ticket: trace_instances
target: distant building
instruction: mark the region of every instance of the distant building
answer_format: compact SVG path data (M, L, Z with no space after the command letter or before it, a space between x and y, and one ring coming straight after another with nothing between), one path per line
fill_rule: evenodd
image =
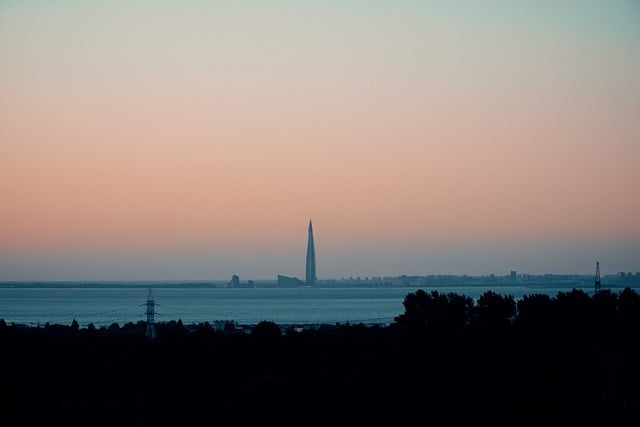
M517 272L512 270L511 272L510 270L510 279L513 281L517 281Z
M311 219L309 223L308 234L308 242L306 260L306 277L305 281L306 285L311 286L316 285L316 264L313 231Z
M306 261L305 282L295 277L290 277L282 275L277 275L277 280L278 286L287 287L308 285L306 286L314 286L317 284L316 267L315 249L312 223L310 219L308 230L308 241L306 257Z
M234 287L235 288L240 287L239 275L234 274L229 284L230 287Z
M293 287L302 286L306 283L305 282L295 277L290 277L281 275L277 275L277 280L278 286L285 287Z

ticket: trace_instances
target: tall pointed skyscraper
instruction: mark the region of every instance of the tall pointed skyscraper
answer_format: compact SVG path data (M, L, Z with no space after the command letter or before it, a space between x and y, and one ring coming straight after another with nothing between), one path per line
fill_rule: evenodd
M306 259L306 279L305 281L306 285L312 286L316 284L316 268L315 251L313 233L312 223L310 219L308 233L308 243Z

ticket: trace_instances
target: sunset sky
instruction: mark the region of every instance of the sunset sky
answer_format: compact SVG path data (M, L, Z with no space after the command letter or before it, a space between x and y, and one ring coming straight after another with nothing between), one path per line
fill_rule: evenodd
M314 220L318 278L408 274L506 274L512 269L525 273L593 273L598 259L604 274L640 270L640 2L629 1L348 1L113 1L1 0L0 5L0 280L175 280L228 279L234 273L245 279L273 279L279 273L303 278L308 220Z

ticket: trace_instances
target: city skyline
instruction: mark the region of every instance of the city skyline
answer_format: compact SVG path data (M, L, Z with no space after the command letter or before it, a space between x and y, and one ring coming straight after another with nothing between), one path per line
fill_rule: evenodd
M532 249L519 246L508 250L512 257L505 257L476 271L463 268L474 264L472 260L465 261L462 269L458 270L427 269L417 270L385 270L379 266L365 271L343 270L341 276L339 271L332 271L329 275L319 278L323 281L346 280L367 280L375 278L397 278L404 276L426 277L431 276L509 277L515 272L520 275L542 276L546 274L592 276L599 261L588 262L583 255L587 253L595 253L603 248L586 248L574 255L578 263L554 270L546 268L541 264L539 269L513 269L517 262L509 266L509 261L522 257L517 253ZM232 272L234 286L240 286L240 276L251 282L280 282L280 278L284 279L283 286L303 285L312 286L317 283L315 256L315 246L312 221L309 219L305 265L305 281L300 280L295 276L285 276L275 273L271 276L246 275L248 269L232 268L233 262L237 262L239 258L226 260L227 268L226 272ZM111 279L98 278L88 279L82 276L73 278L51 276L32 279L0 279L0 282L23 281L81 281L96 282L113 280L118 281L207 281L227 283L223 277L193 274L189 276L172 276L166 273L158 276L141 276L135 277L127 276ZM616 260L605 267L603 276L614 276L620 273L637 274L637 270L621 268L623 264ZM433 252L432 266L445 264L444 260L452 254L445 249L441 249ZM274 260L274 264L270 266L271 271L279 272L281 266L277 265L277 257L273 258L273 252L269 256L265 253L264 266L268 260ZM475 261L486 262L482 255L482 247L470 251ZM545 255L542 259L547 261L555 257L554 253L548 254L544 249ZM327 253L331 264L335 263L336 254ZM389 261L389 255L384 255L382 262ZM567 248L555 247L560 252ZM460 249L454 251L460 258ZM400 254L399 256L406 258L409 254ZM632 255L636 253L632 250L627 250ZM528 254L529 261L534 252ZM502 269L495 267L502 264ZM125 269L124 274L131 273ZM120 268L124 265L119 261ZM196 259L194 265L200 261ZM299 251L296 253L299 260Z
M0 186L0 280L226 280L233 274L265 280L287 271L302 277L303 228L310 217L315 222L322 266L319 278L440 274L567 273L591 274L598 259L605 274L640 270L640 168L636 167L640 156L640 4L627 0L515 3L496 1L426 2L400 1L290 2L161 1L59 2L8 0L0 4Z

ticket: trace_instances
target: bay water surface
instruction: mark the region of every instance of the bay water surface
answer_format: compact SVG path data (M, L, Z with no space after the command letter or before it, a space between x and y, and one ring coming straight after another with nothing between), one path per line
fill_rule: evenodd
M556 296L559 291L567 292L573 289L551 286L536 288L521 286L484 287L480 286L404 287L392 287L370 288L365 287L263 288L226 288L179 286L156 286L152 284L124 286L66 286L62 287L0 286L0 318L7 322L35 326L47 323L68 325L75 319L82 327L92 323L96 326L106 326L146 320L144 304L151 288L156 306L156 322L180 320L185 324L228 320L250 325L266 319L282 325L334 324L339 323L390 324L394 317L404 312L403 301L407 294L422 289L428 292L433 290L462 294L476 299L488 289L502 295L511 295L518 299L525 295L540 293ZM592 291L590 287L582 289L586 292Z

